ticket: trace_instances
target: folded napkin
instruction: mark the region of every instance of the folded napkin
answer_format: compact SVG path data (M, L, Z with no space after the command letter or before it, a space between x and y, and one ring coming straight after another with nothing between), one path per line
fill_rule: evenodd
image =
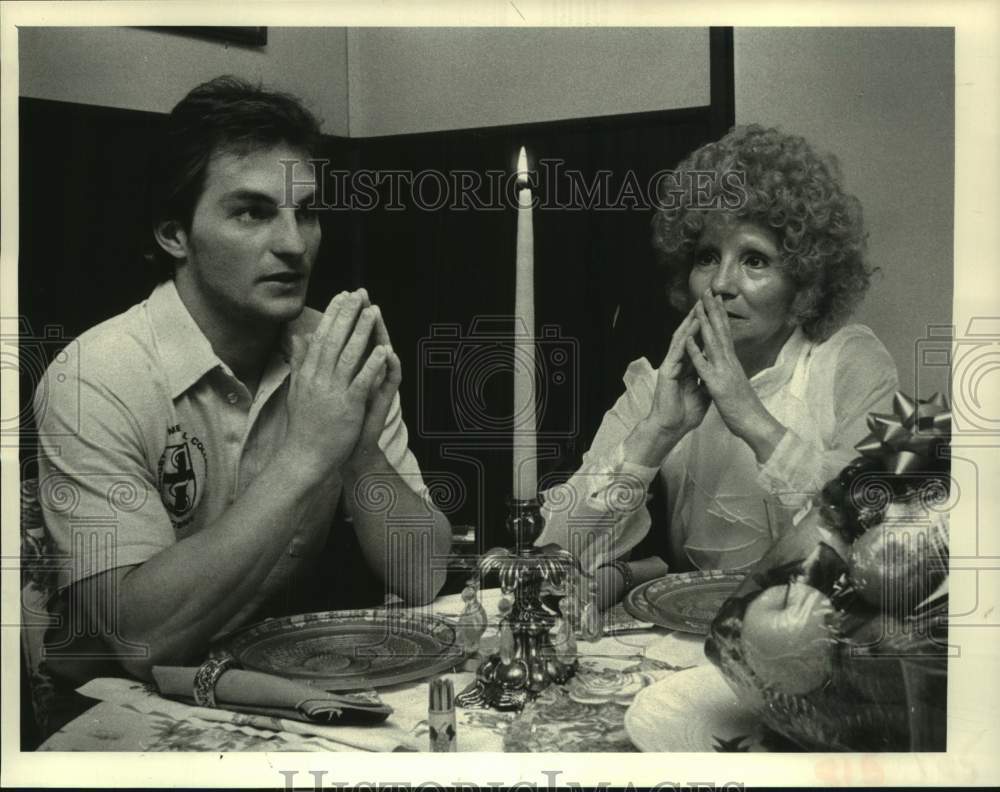
M259 672L231 668L219 677L215 690L216 702L219 708L234 711L308 722L339 725L365 725L381 723L392 713L393 709L369 694L332 694L302 683ZM193 667L155 666L152 671L155 682L162 696L192 703L194 678L198 669Z
M276 751L353 750L384 752L426 750L426 691L414 690L420 705L410 708L406 699L388 692L394 712L385 722L374 725L332 725L193 705L159 695L154 685L123 678L96 678L76 690L79 694L106 703L114 708L114 715L102 721L101 734L105 739L107 729L121 731L128 744L114 743L123 750L160 750L161 732L174 730L174 723L194 725L196 734L205 735L202 744L205 750L236 750L228 739L209 736L231 731L238 742L240 734L272 742ZM139 721L148 725L138 729L128 713L150 716ZM117 722L124 717L130 721L119 730ZM424 731L419 730L420 719L424 719ZM179 728L175 730L179 735L187 730ZM80 732L70 729L75 736Z

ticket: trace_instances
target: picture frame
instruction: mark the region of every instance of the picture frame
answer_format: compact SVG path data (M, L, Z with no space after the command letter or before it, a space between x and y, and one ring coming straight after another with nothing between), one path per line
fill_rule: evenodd
M238 26L158 26L144 28L173 34L219 41L233 43L249 47L263 47L267 45L268 27Z

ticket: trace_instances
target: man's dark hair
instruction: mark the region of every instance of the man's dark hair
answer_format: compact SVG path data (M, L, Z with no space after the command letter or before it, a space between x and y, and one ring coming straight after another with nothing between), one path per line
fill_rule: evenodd
M190 91L171 111L151 163L150 178L150 216L152 227L165 220L175 220L189 231L197 202L203 190L207 168L213 156L221 152L243 155L257 149L283 144L303 150L309 157L319 157L321 149L320 121L292 94L263 89L235 76L224 75L199 85ZM172 278L175 261L149 235L152 247L147 257L161 266L160 279Z

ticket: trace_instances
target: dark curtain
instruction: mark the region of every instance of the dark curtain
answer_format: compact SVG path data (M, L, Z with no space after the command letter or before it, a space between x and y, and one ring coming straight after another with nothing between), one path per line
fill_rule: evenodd
M323 242L308 301L320 310L336 291L364 284L383 309L403 366L402 403L412 448L453 523L477 525L481 547L504 544L505 498L510 494L511 316L513 310L516 213L509 202L513 192L492 190L488 173L511 174L520 145L528 149L541 206L534 211L537 324L541 336L539 382L540 475L546 485L566 477L578 464L604 413L621 391L621 375L628 361L644 355L658 363L678 318L668 308L651 245L646 189L654 172L670 167L712 135L709 107L615 117L366 139L327 138L329 162L324 194ZM19 290L22 343L22 456L26 475L33 475L34 446L28 405L38 376L64 341L146 297L156 282L156 270L141 257L148 234L145 181L149 150L163 119L162 115L23 98L20 102L21 174ZM465 188L469 209L452 206L460 171L482 179L480 189ZM349 182L363 170L384 176L367 194ZM388 208L390 170L414 175L400 178L394 208ZM348 209L350 196L374 207ZM448 200L439 200L441 185L448 185Z

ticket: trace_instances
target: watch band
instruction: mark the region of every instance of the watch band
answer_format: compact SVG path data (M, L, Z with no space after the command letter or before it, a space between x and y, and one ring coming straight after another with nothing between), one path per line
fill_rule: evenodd
M219 679L227 670L238 666L236 659L230 655L219 658L210 658L201 665L195 674L193 685L193 697L196 705L211 708L217 708L215 689Z
M624 580L624 585L625 591L630 591L634 584L634 575L631 568L626 561L620 560L613 561L602 564L597 568L610 567L615 569L620 573Z

